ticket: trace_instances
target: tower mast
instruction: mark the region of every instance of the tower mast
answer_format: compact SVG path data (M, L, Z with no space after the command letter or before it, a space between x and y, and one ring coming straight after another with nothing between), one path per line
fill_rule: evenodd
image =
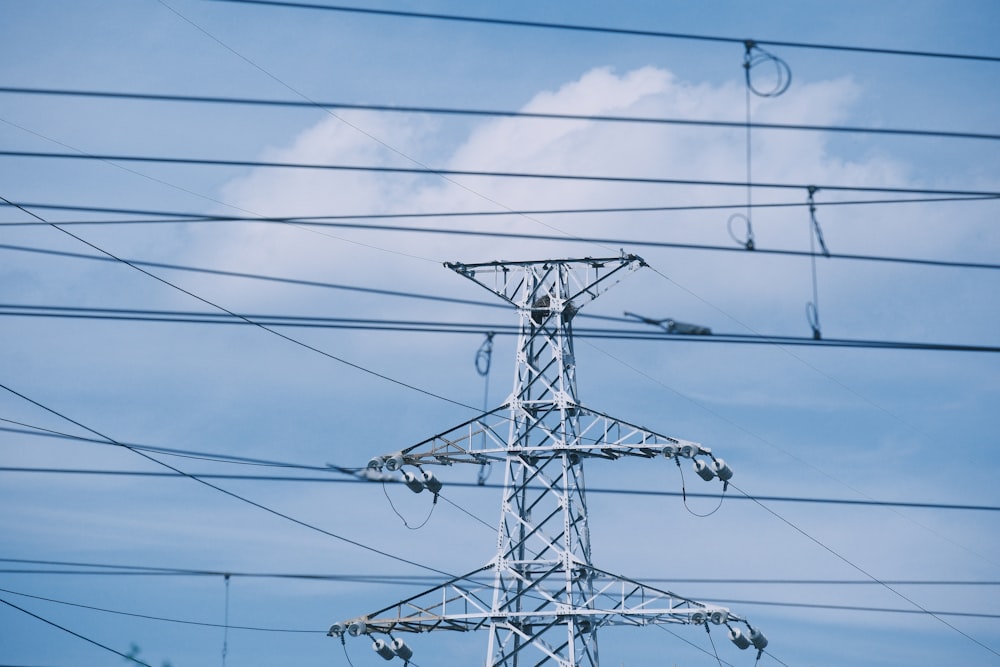
M503 463L504 481L495 557L484 567L384 609L332 626L330 636L387 635L374 641L373 649L384 658L410 660L412 649L393 633L445 630L489 630L486 664L492 667L553 664L562 667L599 667L597 636L599 628L618 625L642 626L668 623L725 625L736 646L763 649L768 640L727 608L706 605L596 568L592 562L584 470L587 459L656 458L693 458L698 475L726 483L733 474L728 465L700 444L659 434L584 407L578 399L571 323L579 310L618 281L623 274L646 265L639 256L623 254L619 257L445 265L511 304L518 311L519 332L512 394L500 407L397 453L372 458L368 469L402 471L404 482L413 490L439 492L442 484L424 465ZM487 572L492 572L492 586L482 583ZM748 632L732 626L742 622Z

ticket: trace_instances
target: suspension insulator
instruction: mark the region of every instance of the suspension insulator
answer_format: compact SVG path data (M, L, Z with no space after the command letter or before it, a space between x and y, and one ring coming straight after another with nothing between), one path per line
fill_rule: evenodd
M381 639L376 639L372 646L373 650L381 657L386 660L392 660L395 656L395 654L387 643Z
M395 655L396 655L405 661L409 661L413 657L413 652L401 637L392 640L391 647Z
M353 637L357 637L368 633L367 624L363 621L354 621L349 624L347 630L348 634Z
M750 640L754 647L759 650L763 650L768 645L768 641L765 635L757 629L750 629Z
M711 612L709 617L710 621L715 625L719 625L727 622L729 617L729 611L722 609Z
M384 463L386 468L390 471L396 471L400 469L404 462L402 453L397 453L385 458Z
M701 448L696 444L690 443L692 444L686 444L680 447L679 451L679 455L686 458L692 458L697 454L701 453Z
M336 623L331 626L327 636L334 637L342 637L347 630L347 625L343 623Z
M380 456L376 456L369 460L366 468L377 471L381 471L386 461Z
M662 448L662 453L665 458L671 459L678 456L680 449L678 445L667 445Z
M437 479L433 473L429 471L423 471L420 476L420 480L425 488L435 494L439 492L443 486L441 481Z
M725 482L730 480L733 476L733 471L722 458L717 458L712 464L712 469L719 479Z
M712 480L714 478L715 474L712 469L701 460L696 460L693 466L695 471L703 480L708 481Z
M702 611L697 611L692 613L690 617L693 624L699 625L704 624L708 615Z
M424 489L424 485L422 481L418 479L416 475L406 470L403 474L403 479L404 483L409 489L415 493L421 493Z
M750 640L737 628L731 628L728 633L729 639L740 649L744 650L750 647Z

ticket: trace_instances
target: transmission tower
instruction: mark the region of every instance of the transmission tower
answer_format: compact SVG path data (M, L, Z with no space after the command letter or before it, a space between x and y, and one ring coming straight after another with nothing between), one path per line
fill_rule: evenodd
M646 265L640 257L622 253L621 257L444 265L510 303L519 313L519 332L513 392L501 406L399 452L372 458L365 474L374 478L398 472L411 491L438 493L443 485L425 465L503 464L504 478L496 556L485 566L385 608L331 626L329 636L372 637L374 651L383 658L410 661L414 650L397 634L484 630L489 633L486 666L555 665L562 667L599 667L597 632L603 627L685 624L726 627L729 639L740 648L756 647L759 656L768 642L762 633L726 608L708 605L596 568L592 562L583 462L589 459L655 458L692 459L698 476L727 484L733 473L727 464L702 445L656 433L583 406L578 399L571 323L579 310L618 281L623 274Z

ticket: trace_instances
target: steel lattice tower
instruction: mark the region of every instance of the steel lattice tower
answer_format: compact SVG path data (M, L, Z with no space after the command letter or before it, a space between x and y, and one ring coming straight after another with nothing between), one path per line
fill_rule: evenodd
M413 650L394 633L489 630L486 664L492 667L553 664L562 667L598 667L597 629L616 625L639 626L672 623L727 626L730 639L739 647L763 649L767 641L761 633L726 608L711 606L598 569L592 562L583 464L586 459L653 458L693 458L696 472L705 479L728 480L733 474L725 462L697 443L661 435L584 407L578 400L571 324L578 310L619 280L620 273L644 266L642 258L624 253L621 257L445 265L516 307L520 321L513 391L502 406L397 453L376 457L368 464L368 476L378 476L380 470L402 471L404 483L415 491L439 492L441 483L424 465L503 463L504 483L495 559L483 567L381 610L331 626L330 636L386 635L375 640L373 649L388 661L397 656L408 662ZM492 571L492 586L481 583ZM732 624L746 624L747 634Z

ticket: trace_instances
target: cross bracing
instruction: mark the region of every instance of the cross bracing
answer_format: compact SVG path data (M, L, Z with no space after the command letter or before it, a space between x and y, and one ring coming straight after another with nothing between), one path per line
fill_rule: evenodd
M409 488L437 493L442 484L424 465L503 463L504 481L495 557L483 567L389 606L331 626L331 636L387 636L390 640L375 639L374 650L387 661L397 656L408 662L413 650L392 633L488 630L487 666L551 665L599 667L597 632L603 627L676 624L725 625L737 647L763 649L768 641L743 618L722 607L709 605L601 570L593 565L584 468L587 459L654 458L693 459L696 472L706 480L717 478L725 485L732 476L731 468L702 444L661 434L583 406L578 399L571 323L579 310L617 282L623 273L645 266L640 256L623 254L619 257L445 265L510 303L519 313L519 333L513 389L503 405L400 451L373 457L366 472L372 478L400 470ZM492 583L482 583L482 575L492 575ZM746 632L732 625L745 624Z

